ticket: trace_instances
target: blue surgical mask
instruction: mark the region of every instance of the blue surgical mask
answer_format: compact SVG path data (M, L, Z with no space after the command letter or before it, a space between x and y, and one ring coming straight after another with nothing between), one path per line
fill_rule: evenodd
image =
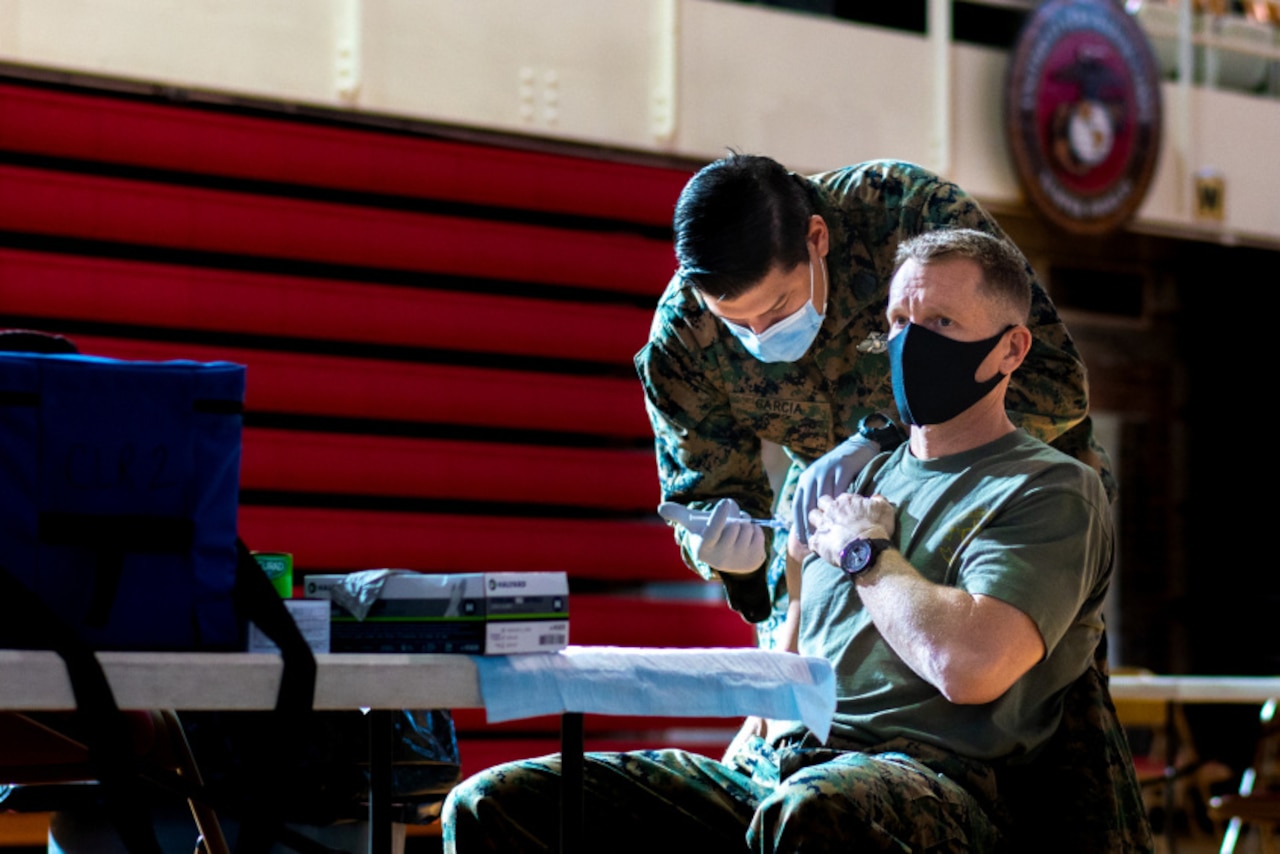
M819 313L813 304L814 288L814 271L810 260L811 293L809 301L794 313L772 325L758 335L748 327L724 320L725 325L751 355L761 362L795 362L807 352L815 339L825 316L825 300L823 313Z

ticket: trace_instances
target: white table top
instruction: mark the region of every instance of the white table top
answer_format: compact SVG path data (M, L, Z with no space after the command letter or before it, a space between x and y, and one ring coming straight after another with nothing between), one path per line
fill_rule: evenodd
M503 720L564 711L668 716L751 715L803 720L816 730L829 724L835 703L834 678L829 664L823 660L755 649L647 649L604 647L571 647L555 655L496 656L480 659L465 655L429 654L318 654L314 709L489 708L491 716L501 706ZM102 652L97 654L119 708L239 711L273 709L284 664L275 653L192 653ZM0 710L71 710L76 705L63 661L54 652L0 650ZM495 695L485 703L484 688Z
M121 708L166 708L193 710L258 710L273 708L283 663L277 655L241 653L139 653L105 652L97 654ZM483 708L475 661L465 655L397 654L318 654L315 709L385 708ZM1113 699L1170 701L1186 703L1262 703L1280 696L1280 676L1199 676L1113 675L1109 681ZM62 662L54 652L0 650L0 710L69 710L76 706Z
M1272 698L1280 698L1280 676L1215 676L1111 675L1110 680L1110 693L1114 700L1152 700L1185 703L1234 703L1261 704Z
M169 708L180 710L260 710L274 708L283 662L277 654L241 653L171 653L103 652L97 654L120 708L140 709ZM475 708L483 706L474 661L465 655L394 654L317 654L315 709L390 708ZM61 659L54 652L0 650L0 708L15 710L70 710L76 705Z

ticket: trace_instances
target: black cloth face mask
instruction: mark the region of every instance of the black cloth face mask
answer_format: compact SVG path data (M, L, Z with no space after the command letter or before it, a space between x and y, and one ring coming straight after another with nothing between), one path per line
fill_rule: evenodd
M930 425L942 423L959 415L982 398L1004 378L1005 374L999 372L984 382L974 380L976 371L1011 326L987 339L970 342L956 341L922 326L909 323L902 331L888 341L888 349L895 402L902 418L907 424Z

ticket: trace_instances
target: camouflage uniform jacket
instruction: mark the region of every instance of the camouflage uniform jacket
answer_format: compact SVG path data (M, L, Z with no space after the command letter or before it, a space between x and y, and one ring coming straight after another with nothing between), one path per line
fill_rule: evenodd
M754 359L708 310L696 288L674 276L659 301L647 344L635 357L655 438L662 499L701 508L729 496L753 516L790 518L791 492L802 468L856 432L860 419L876 410L897 419L887 354L887 294L899 242L919 233L940 227L970 227L1005 236L993 219L959 187L915 165L893 161L874 161L808 177L811 199L831 232L827 259L829 294L824 322L808 352L796 363L767 363ZM1012 421L1032 435L1101 469L1110 496L1114 490L1104 456L1091 438L1085 366L1049 298L1033 275L1033 302L1029 324L1034 342L1026 361L1013 376L1006 399ZM793 462L777 502L762 463L761 439L780 445ZM768 575L775 606L786 601L781 579L781 548ZM708 579L715 571L689 557L682 528L676 528L687 563Z

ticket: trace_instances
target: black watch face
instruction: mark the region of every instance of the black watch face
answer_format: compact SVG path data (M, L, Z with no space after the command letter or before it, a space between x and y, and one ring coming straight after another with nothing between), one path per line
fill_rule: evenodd
M850 543L842 553L841 569L849 574L856 574L866 568L872 555L872 545L867 539L859 539Z

